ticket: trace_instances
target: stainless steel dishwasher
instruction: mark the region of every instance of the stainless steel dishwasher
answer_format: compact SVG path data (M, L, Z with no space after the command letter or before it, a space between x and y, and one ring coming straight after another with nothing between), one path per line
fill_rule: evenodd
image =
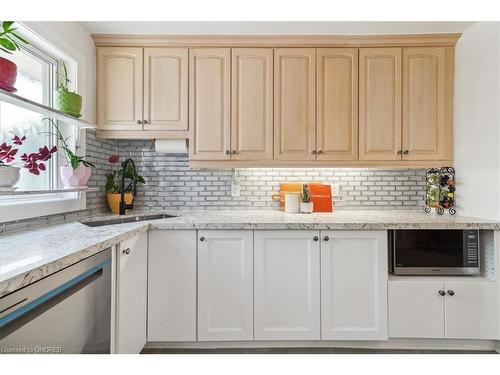
M111 249L107 249L8 295L0 297L0 353L110 353L111 323Z

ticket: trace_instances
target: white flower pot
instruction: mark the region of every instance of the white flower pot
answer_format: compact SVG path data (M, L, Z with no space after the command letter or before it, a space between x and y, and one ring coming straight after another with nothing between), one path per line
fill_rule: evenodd
M0 190L14 190L13 186L17 183L20 177L20 167L11 166L5 165L0 165Z
M91 168L81 165L74 169L71 167L60 167L60 173L61 179L65 187L86 187L89 179L91 175Z
M300 205L300 211L301 213L310 214L313 212L313 203L311 202L306 202L308 203L301 202Z

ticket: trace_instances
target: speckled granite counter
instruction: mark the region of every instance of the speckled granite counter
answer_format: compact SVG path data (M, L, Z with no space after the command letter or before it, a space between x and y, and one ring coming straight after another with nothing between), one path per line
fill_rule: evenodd
M379 211L339 211L329 214L314 214L310 215L286 214L276 211L166 211L165 213L178 216L171 218L101 227L89 227L77 222L71 222L0 236L0 296L7 294L101 251L139 233L152 229L218 229L229 230L248 229L267 230L301 229L366 230L389 229L485 229L500 230L500 222L456 216L428 214L418 211ZM109 219L112 215L91 218L92 220ZM142 213L135 211L134 215Z

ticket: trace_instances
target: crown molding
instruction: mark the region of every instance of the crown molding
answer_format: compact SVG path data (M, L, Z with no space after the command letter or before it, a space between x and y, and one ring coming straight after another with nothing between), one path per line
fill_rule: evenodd
M454 46L462 33L447 33L445 34L403 34L381 35L191 35L127 34L92 34L92 38L96 46L158 47L174 46L179 47L362 47L381 46L385 47L412 46Z

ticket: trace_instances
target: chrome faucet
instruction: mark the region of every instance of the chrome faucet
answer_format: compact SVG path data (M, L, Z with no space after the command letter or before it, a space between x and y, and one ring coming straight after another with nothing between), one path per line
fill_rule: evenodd
M129 158L122 162L122 167L121 190L121 197L119 205L119 215L125 215L127 209L133 209L133 204L135 197L137 193L137 189L135 177L136 175L136 169L134 161L130 158ZM131 205L126 204L124 195L125 193L125 178L126 170L128 163L131 163L133 172L132 185L133 189L132 192L133 196Z

